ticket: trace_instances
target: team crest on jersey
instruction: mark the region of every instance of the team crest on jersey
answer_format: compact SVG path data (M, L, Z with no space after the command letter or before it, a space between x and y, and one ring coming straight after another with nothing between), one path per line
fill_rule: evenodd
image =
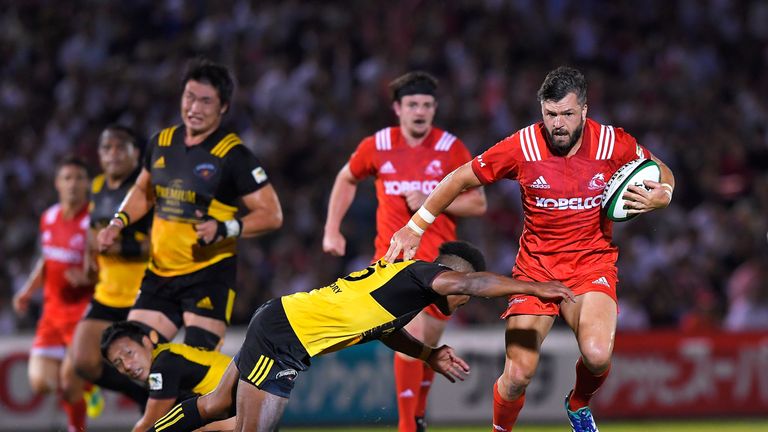
M194 174L201 178L205 180L209 180L216 172L216 166L210 163L203 163L198 165L194 169Z
M437 177L442 177L444 173L441 164L441 160L432 160L426 168L424 173L428 176Z
M588 189L593 190L603 190L606 186L605 178L603 173L596 173L590 181L588 185Z
M73 248L74 249L82 249L82 248L84 244L84 238L83 234L79 233L77 233L70 238L69 243L69 247Z
M163 389L163 378L161 373L150 373L148 378L149 388L151 390L158 391Z

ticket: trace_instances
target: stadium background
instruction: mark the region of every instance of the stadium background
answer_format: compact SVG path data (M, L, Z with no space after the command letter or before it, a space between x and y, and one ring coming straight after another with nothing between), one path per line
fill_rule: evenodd
M58 158L72 152L87 158L97 170L96 141L101 128L114 121L131 125L145 137L178 120L179 76L187 60L201 54L233 67L239 83L228 120L267 167L283 205L285 224L277 233L240 243L239 296L233 322L244 325L257 305L269 298L317 286L371 259L375 200L370 183L362 188L342 227L348 238L348 255L343 260L324 255L320 245L328 195L336 173L361 138L395 122L385 88L391 79L410 69L425 69L441 79L437 123L462 138L474 155L541 116L534 95L546 72L562 63L580 67L588 77L590 117L625 128L673 168L678 182L672 207L616 227L616 242L621 246L620 337L659 338L656 347L680 356L690 351L689 337L742 363L722 342L741 343L759 371L768 365L764 338L768 323L768 169L768 3L757 1L669 1L619 2L551 0L364 1L95 1L53 1L0 2L0 114L0 218L0 333L3 346L32 332L35 318L17 319L9 302L28 274L36 254L38 216L55 199L51 174ZM507 274L513 264L521 224L517 184L508 182L488 187L488 215L461 223L461 237L476 243L488 255L491 270ZM501 328L496 318L504 302L473 301L452 321L450 332L456 337L489 328L488 350L502 356ZM764 372L747 378L749 415L768 412L768 378ZM5 353L0 365L1 377L24 378L22 369L4 364L18 352ZM700 384L725 398L722 373ZM8 379L1 378L0 408L8 409ZM38 411L10 412L11 416L32 416ZM494 375L500 370L492 361L486 368ZM726 361L714 355L706 359L722 365ZM384 372L387 364L371 363Z

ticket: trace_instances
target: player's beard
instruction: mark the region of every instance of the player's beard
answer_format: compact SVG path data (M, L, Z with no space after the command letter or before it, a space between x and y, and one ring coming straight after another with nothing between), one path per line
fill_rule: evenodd
M555 140L555 135L551 132L545 128L553 153L558 156L566 156L575 145L581 137L583 131L584 121L583 119L578 127L571 133L569 134L570 138L566 144L561 144ZM564 135L558 135L558 137L562 137Z

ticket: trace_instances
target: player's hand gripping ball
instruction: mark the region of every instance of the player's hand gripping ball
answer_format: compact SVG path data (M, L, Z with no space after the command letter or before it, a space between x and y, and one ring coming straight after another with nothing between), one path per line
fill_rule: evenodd
M624 207L625 203L623 196L626 192L628 187L633 185L645 188L643 181L648 180L659 182L661 174L658 164L652 160L648 159L635 159L622 166L612 175L603 191L602 198L602 208L607 218L616 222L626 221L636 216L638 214L628 214Z

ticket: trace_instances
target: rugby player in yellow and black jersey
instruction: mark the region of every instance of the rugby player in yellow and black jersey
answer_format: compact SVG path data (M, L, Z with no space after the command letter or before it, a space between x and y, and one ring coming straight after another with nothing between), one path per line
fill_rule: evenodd
M112 245L121 229L143 216L154 206L149 267L142 282L139 295L128 319L139 321L155 329L166 339L172 340L181 325L185 327L185 344L212 349L217 347L228 325L235 294L236 238L256 236L279 228L282 223L282 212L278 198L261 163L243 143L237 134L221 126L222 118L230 106L234 83L228 68L205 60L197 60L190 65L182 81L181 113L183 124L164 129L152 138L148 146L144 167L115 217L98 235L99 247L103 250ZM241 219L236 216L238 201L242 201L247 212Z
M149 395L143 415L132 428L134 432L144 432L157 420L167 413L176 402L192 396L204 394L214 390L231 360L229 356L216 351L204 350L177 343L158 343L158 334L153 330L149 330L142 324L130 321L115 322L104 331L100 344L102 356L125 376L146 384L149 389ZM235 419L210 425L212 430L231 430Z
M81 377L102 387L121 392L143 407L147 397L146 389L123 376L103 360L98 348L102 332L112 323L125 320L136 298L142 278L147 267L149 243L149 224L152 214L148 214L126 228L110 248L94 257L98 276L94 294L85 315L77 325L70 350L76 371ZM108 224L140 172L139 160L141 151L137 136L130 128L120 125L110 125L103 130L99 139L98 150L99 160L103 172L92 181L90 217L91 225L88 239L93 239L96 232ZM89 248L88 255L91 262L95 251Z
M533 283L521 281L485 272L485 262L481 252L465 242L448 242L441 244L436 262L412 261L388 263L381 260L360 271L339 279L327 286L307 292L297 293L268 301L254 313L240 351L229 366L216 390L203 396L184 401L159 420L150 431L176 432L192 430L209 421L227 417L233 404L232 395L236 394L237 421L235 431L272 431L277 427L299 372L308 370L311 357L378 339L394 350L425 361L430 367L453 382L469 372L469 367L449 346L429 347L407 333L402 327L425 307L433 303L447 315L468 301L469 296L493 297L524 293L546 298L573 300L573 293L560 282Z

